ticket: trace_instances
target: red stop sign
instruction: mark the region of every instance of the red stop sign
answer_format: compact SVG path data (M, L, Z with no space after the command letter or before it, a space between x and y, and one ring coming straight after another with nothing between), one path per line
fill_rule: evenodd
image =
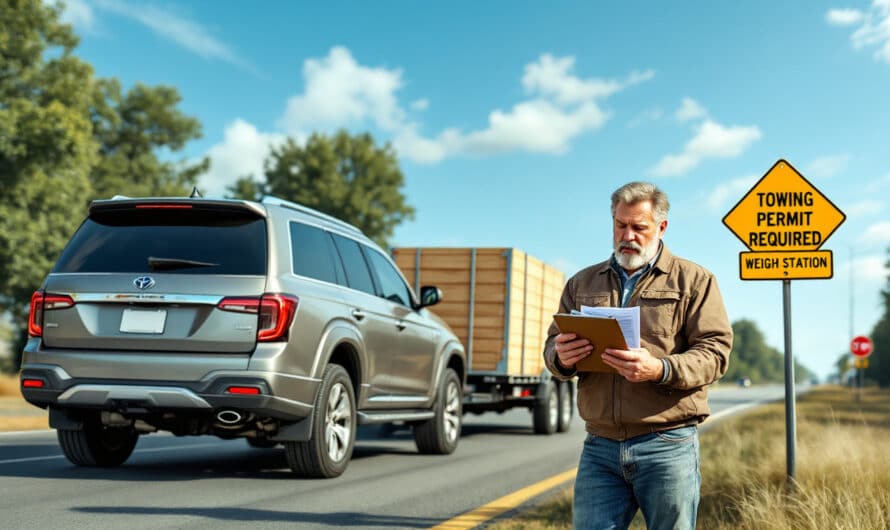
M853 355L859 357L867 357L873 352L873 343L870 338L863 336L855 336L850 343L850 350Z

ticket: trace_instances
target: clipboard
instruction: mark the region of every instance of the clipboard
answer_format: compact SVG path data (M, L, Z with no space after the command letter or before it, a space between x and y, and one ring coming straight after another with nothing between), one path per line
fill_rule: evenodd
M574 367L579 371L585 371L609 373L618 373L615 369L603 362L601 356L606 348L627 349L626 342L617 320L613 318L604 318L557 313L553 317L555 322L561 333L573 333L588 340L593 345L593 349L589 355L578 362Z

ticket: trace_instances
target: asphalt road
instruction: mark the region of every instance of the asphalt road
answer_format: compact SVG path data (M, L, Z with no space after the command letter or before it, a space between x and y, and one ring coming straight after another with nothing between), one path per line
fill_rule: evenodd
M428 528L553 475L575 467L584 435L582 423L576 418L570 432L548 436L533 435L529 411L515 410L503 414L465 415L462 439L456 452L449 456L418 455L410 432L404 429L385 434L379 427L361 428L352 463L343 476L328 480L295 478L287 469L283 449L252 449L242 440L225 441L210 437L179 438L161 434L144 435L130 459L116 470L73 467L62 455L53 431L0 435L0 527L5 528L159 528L368 528ZM760 402L784 398L782 385L763 387L717 389L710 394L712 411L718 420Z

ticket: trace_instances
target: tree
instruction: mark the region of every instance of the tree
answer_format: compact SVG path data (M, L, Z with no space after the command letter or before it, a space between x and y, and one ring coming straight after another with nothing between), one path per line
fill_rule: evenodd
M732 324L734 334L733 347L727 372L723 379L731 381L741 377L748 377L755 383L784 381L785 374L784 363L784 355L774 348L768 345L763 334L752 320L742 319ZM811 379L813 375L806 367L795 361L795 380L799 382Z
M93 132L99 143L100 158L91 175L96 197L108 198L118 194L137 196L185 196L193 187L198 176L209 168L209 159L190 165L184 161L177 164L161 160L156 153L160 148L175 151L181 150L189 140L201 137L201 126L199 120L185 115L176 108L181 99L175 88L164 86L150 87L139 83L122 95L120 83L115 78L97 81L97 102L92 112Z
M874 350L869 358L869 367L865 372L865 378L876 381L881 387L890 386L890 257L885 265L888 271L887 284L885 288L881 293L884 307L884 312L882 317L875 325L871 333L871 338L874 344ZM890 256L890 248L887 255Z
M25 329L30 295L40 283L73 231L91 194L89 175L95 161L98 144L92 133L90 110L93 100L93 72L90 66L71 54L78 41L70 27L58 23L59 7L45 5L41 0L10 0L0 3L0 309L9 312L18 330Z
M353 224L384 248L395 227L404 220L413 218L414 209L406 203L401 190L404 180L395 152L389 144L377 148L371 135L366 133L353 136L344 130L331 137L316 133L302 147L290 138L281 146L273 147L265 163L265 183L260 184L248 177L240 179L229 191L232 197L251 199L258 195L269 194L308 206Z
M179 151L189 139L200 137L200 123L175 109L181 98L174 88L137 85L124 94L117 80L94 79L92 67L72 54L79 41L70 26L59 23L60 8L40 0L6 0L0 3L0 311L10 314L18 342L12 346L16 368L24 341L30 296L41 283L85 213L90 199L115 195L184 195L209 163L207 159L194 165L161 161L158 150Z

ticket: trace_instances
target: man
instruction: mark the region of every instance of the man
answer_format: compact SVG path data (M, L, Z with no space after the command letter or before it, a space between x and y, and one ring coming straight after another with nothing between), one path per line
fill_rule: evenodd
M592 352L590 342L571 333L560 333L555 324L551 325L544 353L546 365L556 377L564 380L578 375L578 408L588 430L575 482L574 519L575 529L599 529L627 528L639 507L650 529L695 529L700 483L697 425L708 416L707 387L725 373L732 344L732 331L714 275L700 266L672 255L662 242L667 227L668 197L651 183L631 182L612 194L613 240L614 252L610 259L582 270L567 281L558 309L563 314L587 306L640 306L641 347L632 350L606 349L601 359L618 373L577 372L575 364Z

